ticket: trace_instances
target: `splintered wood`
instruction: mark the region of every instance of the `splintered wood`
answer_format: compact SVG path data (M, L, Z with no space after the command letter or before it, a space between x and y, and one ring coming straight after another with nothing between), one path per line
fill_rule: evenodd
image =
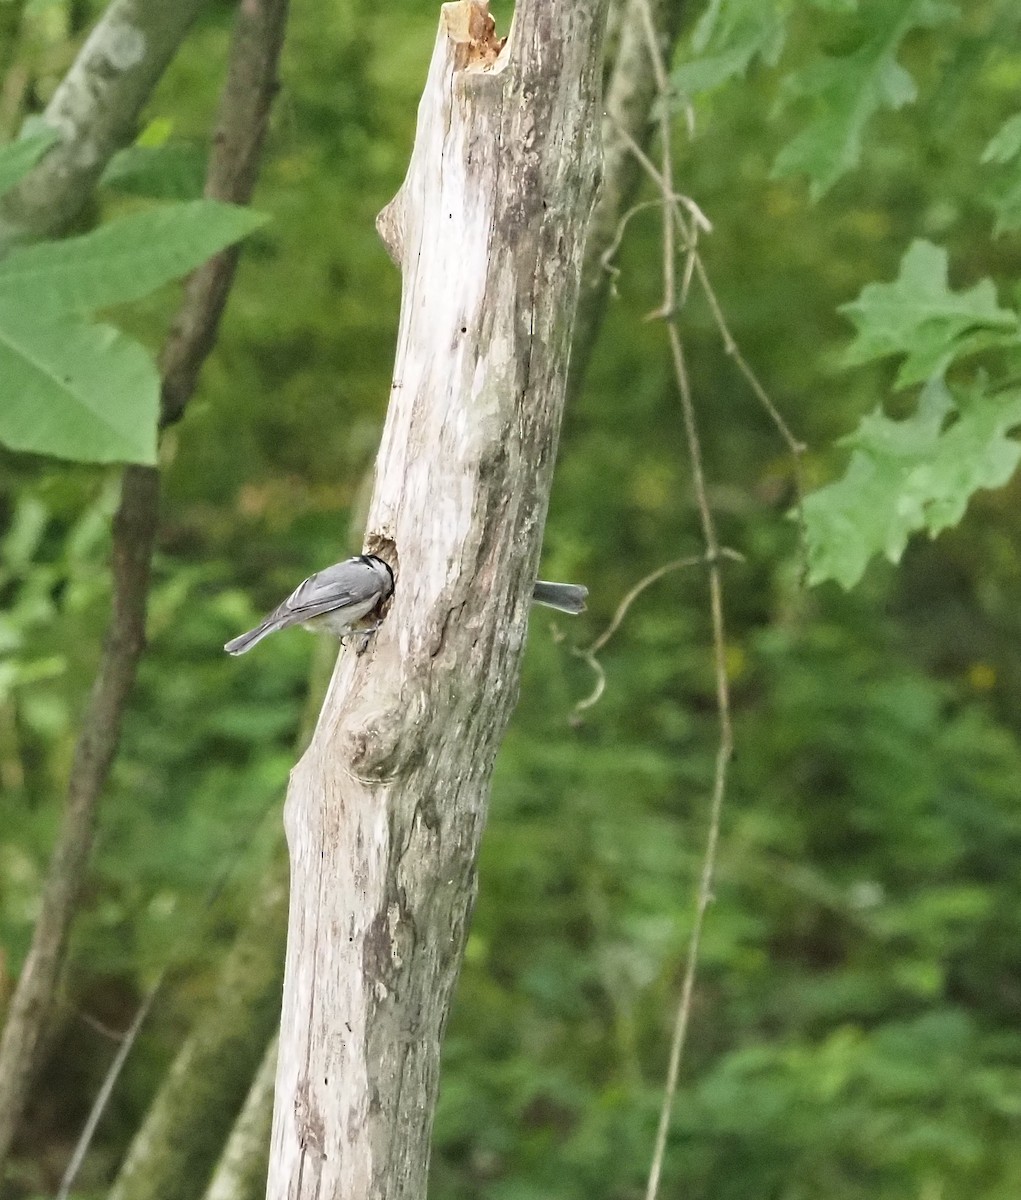
M488 3L477 0L458 0L442 6L442 14L448 36L457 44L457 66L461 69L468 67L490 68L494 65L507 40L496 36L496 23L489 11Z

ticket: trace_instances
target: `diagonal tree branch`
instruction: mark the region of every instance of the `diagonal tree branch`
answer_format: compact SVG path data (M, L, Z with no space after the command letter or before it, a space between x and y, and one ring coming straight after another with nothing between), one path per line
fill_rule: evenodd
M235 940L220 971L208 1016L185 1039L153 1102L110 1191L110 1200L186 1200L209 1174L223 1150L224 1141L248 1091L279 1017L280 961L287 921L286 857L281 851L267 872L266 883L257 892L241 932Z
M269 1042L248 1094L206 1191L203 1200L250 1200L264 1192L267 1169L272 1119L272 1102L277 1061L278 1041L275 1035Z
M98 805L118 744L124 711L144 644L145 615L159 510L159 477L157 469L133 466L124 471L120 503L113 527L113 591L112 612L98 675L84 713L69 784L68 802L43 891L42 904L29 953L10 1004L0 1046L0 1173L10 1150L38 1062L42 1033L48 1020L64 956L68 932L83 885L92 844ZM238 10L225 87L207 175L206 195L225 201L247 203L254 187L271 101L277 89L276 72L286 22L287 0L245 0ZM164 419L178 419L197 382L199 369L213 346L218 323L233 277L238 256L226 251L198 271L190 279L164 355L164 378L175 383L169 397L164 386Z
M59 141L19 185L0 200L0 249L13 242L62 232L82 210L112 155L132 140L143 107L207 0L113 0L101 17L41 117L43 123L59 131Z
M272 103L279 89L278 70L289 6L288 0L242 0L237 12L224 89L221 97L204 193L208 198L245 205L250 201L258 176ZM242 250L237 243L218 254L193 273L186 285L185 297L169 337L163 357L162 425L177 422L196 387L199 369L215 343L220 320Z

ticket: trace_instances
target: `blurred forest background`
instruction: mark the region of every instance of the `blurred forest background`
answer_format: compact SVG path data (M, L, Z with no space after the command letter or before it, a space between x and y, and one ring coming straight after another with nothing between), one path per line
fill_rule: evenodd
M683 320L711 490L723 542L745 556L726 570L727 643L737 748L662 1194L693 1199L1015 1200L1021 1187L1021 484L978 494L959 528L913 542L899 567L875 561L856 590L802 586L790 455L724 350L705 302L694 293ZM294 4L257 207L272 219L248 240L220 341L185 420L163 439L166 490L145 654L111 784L55 1024L4 1196L52 1195L124 1030L156 978L168 973L95 1137L77 1193L104 1195L180 1045L216 993L221 964L267 872L278 868L282 792L330 662L330 645L290 632L235 662L220 649L311 572L360 548L359 517L388 397L401 283L373 228L404 173L438 15L434 3ZM660 219L652 207L632 220L617 260L616 292L585 382L567 410L541 574L588 584L591 608L577 621L534 612L520 702L497 769L481 864L481 893L445 1047L431 1180L437 1200L630 1200L644 1189L704 840L717 733L705 575L672 573L642 595L602 655L607 691L578 721L572 711L594 680L570 648L592 642L639 577L702 546L680 416L661 328L644 317L660 302ZM788 21L779 68L759 59L694 104L694 131L677 121L676 178L714 224L702 253L739 347L808 451L803 464L810 489L842 473L848 454L836 442L882 401L894 416L910 410L888 364L845 368L852 327L837 310L870 282L892 280L912 239L924 237L949 249L955 288L989 275L1004 296L1020 294L1021 250L1016 231L993 235L1004 185L982 153L1021 95L1021 20L1012 2L972 0L906 38L900 58L918 83L918 99L867 123L860 163L813 203L804 176L775 177L776 155L800 130L798 105L777 106L784 75L854 33L854 0L770 6ZM99 653L109 605L108 546L117 472L0 453L0 1007L22 965L59 816L79 716ZM102 5L90 0L0 1L0 134L9 138L48 97ZM166 194L197 193L233 9L217 2L200 19L146 111L177 151ZM170 288L117 314L119 324L156 348L176 297ZM234 1063L242 1096L277 1019L270 1010ZM696 61L697 21L717 5L682 3L676 64ZM88 219L134 203L108 187ZM181 1197L202 1195L201 1175L178 1179ZM743 21L756 4L728 6Z

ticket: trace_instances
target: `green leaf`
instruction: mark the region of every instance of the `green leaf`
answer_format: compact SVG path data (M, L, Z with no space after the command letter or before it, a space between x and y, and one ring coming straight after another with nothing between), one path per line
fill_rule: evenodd
M981 157L982 163L1006 163L1016 158L1021 152L1021 112L1007 119L986 145Z
M173 133L174 127L174 122L172 118L164 116L152 119L137 137L135 142L136 146L148 148L156 148L165 147Z
M84 236L17 248L0 262L0 304L11 303L32 308L41 320L63 313L83 313L140 298L169 280L180 277L229 244L241 238L266 221L263 216L248 209L202 200L140 212L111 222Z
M202 193L205 171L205 154L197 147L185 144L154 146L137 144L117 152L110 161L101 179L101 183L125 193L156 199L181 201L197 199Z
M786 102L807 98L813 111L808 125L778 154L772 173L777 177L805 172L811 179L810 194L815 201L828 191L840 176L855 167L860 160L864 127L873 115L883 108L898 109L916 98L915 82L896 59L903 39L912 29L936 26L958 16L958 6L945 0L877 0L862 11L862 37L854 51L816 62L790 77L785 84Z
M673 88L685 98L713 89L730 78L744 76L756 57L773 66L778 60L786 38L786 18L790 6L788 0L715 0L696 24L691 39L693 57L676 68L672 75Z
M1021 178L1016 178L1011 183L999 190L992 196L992 206L996 216L994 231L996 235L1021 229Z
M59 138L56 130L50 129L29 137L25 137L0 147L0 195L11 189L28 173L45 152Z
M948 286L948 252L931 243L917 239L902 258L899 277L892 283L867 285L856 300L839 308L857 328L857 337L845 353L845 364L854 365L900 353L906 356L895 383L898 388L914 385L942 372L953 359L992 345L1017 343L1020 322L1016 313L998 306L994 284L987 278L965 291L953 293Z
M1021 112L1007 119L983 150L982 163L1013 164L1013 168L999 184L989 189L991 205L996 214L995 234L1021 229L1021 165L1016 161L1021 155Z
M34 314L0 305L0 440L11 449L87 462L155 462L156 428L160 385L157 372L146 350L110 327L69 322L40 322Z
M934 379L923 389L916 414L902 421L889 420L879 408L863 420L855 433L843 441L854 449L844 477L806 497L804 513L809 550L809 581L813 584L832 579L848 589L858 582L872 556L880 553L897 563L911 534L925 528L932 536L959 522L972 495L979 489L1001 487L1011 477L1021 457L1021 446L1006 435L1021 424L1021 389L989 395L981 383L953 394L941 379Z

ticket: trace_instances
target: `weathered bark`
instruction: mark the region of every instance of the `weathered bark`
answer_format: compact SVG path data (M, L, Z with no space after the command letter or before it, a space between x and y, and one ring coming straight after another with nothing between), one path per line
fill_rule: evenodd
M41 116L44 123L59 131L59 141L19 185L0 200L0 246L18 240L54 234L66 228L87 203L95 185L113 154L134 139L141 110L207 0L113 0L95 27Z
M259 890L241 936L236 940L218 979L215 997L207 1018L189 1035L133 1143L110 1194L110 1200L187 1200L209 1175L245 1097L279 1015L279 951L286 922L286 876L274 867L271 886ZM253 993L261 998L258 1006L248 1003Z
M580 392L605 313L611 278L602 260L614 240L621 221L633 203L641 181L641 169L630 147L628 138L644 149L650 141L653 128L651 111L657 92L641 5L646 4L665 59L669 62L685 9L685 0L627 0L622 5L618 44L606 92L603 126L604 169L602 186L592 217L584 263L570 370L570 396Z
M44 888L32 944L9 1007L0 1045L0 1177L24 1108L62 966L67 936L85 877L100 798L117 748L124 711L144 642L145 613L159 505L159 475L153 468L127 467L113 537L114 591L111 617L98 675L83 717L69 783L68 801ZM206 193L214 198L241 204L249 202L254 187L271 101L277 90L276 73L288 8L287 0L245 0L239 8L218 125L210 156ZM219 320L233 279L236 257L219 255L191 276L163 358L163 423L179 418L198 381L199 370L214 345ZM40 195L44 208L50 193Z
M519 0L508 44L499 55L476 3L444 4L407 180L380 220L381 231L405 278L396 366L368 525L368 548L393 563L398 580L391 608L365 655L342 654L310 748L293 771L285 811L292 891L268 1196L401 1200L424 1195L442 1035L475 895L477 854L495 756L513 706L559 431L583 247L599 162L600 47L607 0Z
M261 1064L203 1200L255 1200L264 1194L272 1119L272 1102L277 1060L278 1043L274 1036L267 1047Z

